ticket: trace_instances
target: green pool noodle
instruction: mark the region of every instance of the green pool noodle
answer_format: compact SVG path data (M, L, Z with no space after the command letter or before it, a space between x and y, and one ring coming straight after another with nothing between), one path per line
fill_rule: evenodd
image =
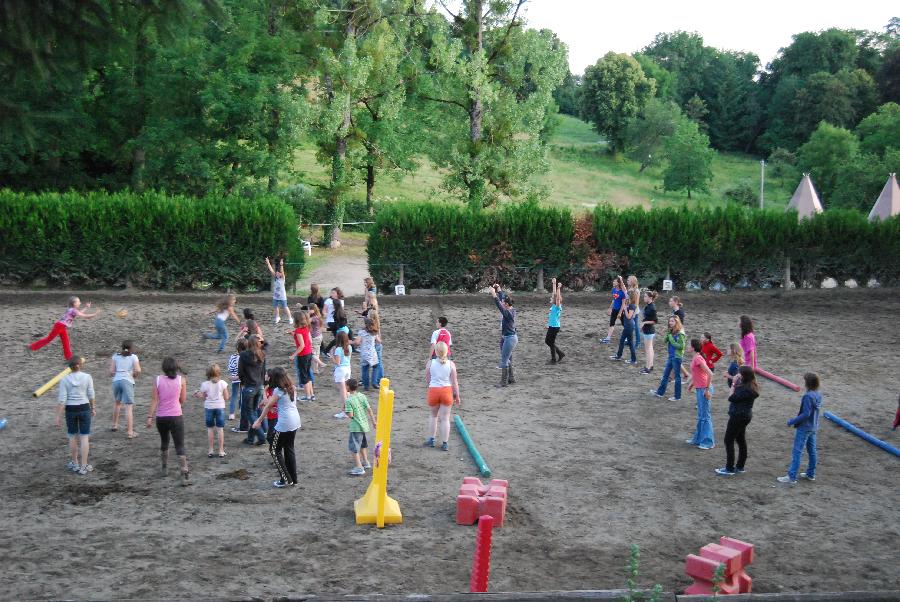
M473 442L460 416L458 414L454 416L454 422L460 436L468 450L479 472L484 477L491 478L491 471Z

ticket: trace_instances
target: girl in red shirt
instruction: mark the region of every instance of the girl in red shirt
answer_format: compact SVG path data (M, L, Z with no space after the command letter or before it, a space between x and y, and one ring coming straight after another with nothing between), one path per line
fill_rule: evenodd
M701 341L701 354L705 360L707 365L711 371L715 371L715 363L723 357L722 351L718 349L712 340L712 335L708 332L704 332Z

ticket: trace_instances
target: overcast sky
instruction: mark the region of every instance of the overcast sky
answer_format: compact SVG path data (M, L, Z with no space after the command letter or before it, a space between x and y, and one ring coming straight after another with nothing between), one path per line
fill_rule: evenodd
M574 73L583 73L585 68L610 51L632 53L648 45L657 33L680 30L695 31L702 35L706 45L725 50L749 51L758 54L764 67L781 48L790 44L792 35L806 31L816 31L833 27L882 31L892 16L900 16L900 3L881 0L828 1L815 3L798 0L760 0L743 2L702 0L528 0L526 16L530 27L551 29L568 45L570 69Z

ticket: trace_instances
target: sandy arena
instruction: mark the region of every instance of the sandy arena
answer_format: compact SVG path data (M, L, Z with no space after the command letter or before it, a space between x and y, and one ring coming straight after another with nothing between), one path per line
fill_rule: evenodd
M488 295L382 298L385 367L397 395L389 489L404 513L404 524L381 529L354 525L353 500L363 495L371 477L350 478L346 423L331 418L340 408L332 382L322 376L316 403L299 403L303 426L298 436L299 486L289 491L271 487L277 475L265 448L240 445L241 435L226 432L227 459L207 458L202 403L189 396L184 409L193 486L181 487L174 469L166 479L158 476L158 434L144 427L152 383L164 355L175 354L188 374L188 391L197 389L209 361L227 365L228 354L216 355L214 342L199 343L198 333L212 329L213 296L100 292L81 295L105 313L95 321L78 321L70 331L75 352L85 356L96 384L98 408L90 450L95 472L83 477L67 472L66 432L53 426L57 390L35 401L30 393L64 367L58 340L29 358L23 345L44 335L65 309L66 292L26 293L0 292L10 343L1 363L6 379L0 412L10 423L0 434L2 525L0 598L168 598L467 591L475 529L454 524L455 494L463 477L477 473L456 432L452 432L449 453L425 448L424 364L435 317L448 316L460 375L464 421L496 477L511 481L507 526L495 532L490 591L610 589L623 587L629 544L642 546L640 585L679 592L691 582L683 573L684 557L724 534L756 544L757 557L750 570L755 592L900 589L900 512L897 505L899 459L824 420L819 435L820 465L817 482L782 487L774 479L786 472L794 431L784 423L797 412L800 395L764 379L747 434L750 452L746 475L722 479L712 469L724 465L725 387L720 384L712 402L717 448L705 452L684 444L696 421L692 392L676 403L651 397L666 358L658 337L655 375L607 359L612 349L597 344L605 319L606 295L567 295L559 346L569 354L560 366L550 366L543 341L548 304L545 296L520 296L516 386L495 389L499 316ZM756 324L761 366L801 384L804 371L819 371L825 408L898 446L900 433L889 432L897 401L900 358L899 302L896 290L814 290L782 296L772 292L684 295L689 338L709 329L722 349L738 338L738 315L748 313ZM136 386L137 440L109 431L112 400L106 361L126 337L135 339L145 373ZM286 365L293 346L286 327L273 328L269 296L239 296L238 308L253 307L271 344L269 365ZM128 308L127 319L113 316L118 308ZM231 350L237 327L229 322Z

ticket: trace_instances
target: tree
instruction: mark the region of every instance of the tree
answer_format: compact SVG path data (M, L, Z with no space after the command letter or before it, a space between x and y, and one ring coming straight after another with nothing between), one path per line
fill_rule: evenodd
M770 177L779 178L782 187L786 180L795 180L799 174L796 166L797 162L796 154L782 148L776 148L769 156L767 163L768 164Z
M810 138L797 152L798 165L803 172L810 173L822 197L823 203L830 201L832 194L836 189L841 171L844 166L853 162L859 154L859 141L853 133L846 129L834 126L826 122L822 122Z
M833 28L820 32L804 32L793 36L792 44L780 50L780 54L771 62L770 69L777 79L791 75L805 78L820 72L834 74L843 69L855 69L858 55L857 38L854 32Z
M679 108L673 101L656 98L650 98L640 115L629 120L625 134L627 155L640 163L640 172L644 171L647 167L661 163L665 154L663 150L666 139L673 134L677 123L684 118Z
M674 134L667 139L665 146L668 165L664 173L664 190L686 190L690 200L692 191L708 191L708 183L712 178L711 164L715 153L709 146L709 138L700 131L696 122L689 119L683 119L677 124Z
M615 154L625 147L625 132L629 119L638 115L655 91L655 82L651 79L646 78L638 62L629 55L609 52L594 65L587 68L584 78L583 109L585 118L593 123L598 133L606 136L610 153Z
M459 14L448 11L451 22L432 12L422 17L427 20L426 39L422 40L425 68L416 85L420 97L434 104L428 123L432 137L429 153L433 162L448 171L444 185L449 191L465 193L469 206L475 209L494 202L502 195L520 196L531 175L545 169L543 132L548 122L548 114L555 110L552 93L563 80L567 61L565 45L549 30L525 30L520 13L524 0L463 0Z
M711 145L718 149L748 151L758 134L761 112L757 96L757 85L754 80L758 71L759 61L756 55L747 53L714 51L704 74L704 85L703 94L708 112L706 119Z
M877 75L878 86L883 100L889 102L900 103L900 44L894 48L886 52Z
M707 133L708 127L705 121L709 113L707 106L705 101L696 94L685 103L684 109L684 113L687 118L697 123L699 130L704 133Z
M860 147L865 152L881 156L890 148L900 148L900 105L890 102L883 105L859 123L855 131L861 140Z
M659 33L650 44L641 53L649 56L672 75L674 87L671 93L682 108L695 95L702 95L704 84L703 77L713 50L705 46L702 36L695 32L676 31L671 33Z
M553 97L559 108L559 112L576 117L580 116L581 98L582 76L573 74L567 70L566 74L561 84L554 90Z
M677 89L677 74L671 72L659 64L654 57L640 53L635 53L633 56L641 67L646 77L653 79L656 85L655 94L657 98L677 101L676 91Z
M872 153L862 152L856 155L848 162L837 167L836 185L829 202L829 207L853 208L868 213L883 187L889 173L897 173L900 169L900 148L890 148L883 157Z

